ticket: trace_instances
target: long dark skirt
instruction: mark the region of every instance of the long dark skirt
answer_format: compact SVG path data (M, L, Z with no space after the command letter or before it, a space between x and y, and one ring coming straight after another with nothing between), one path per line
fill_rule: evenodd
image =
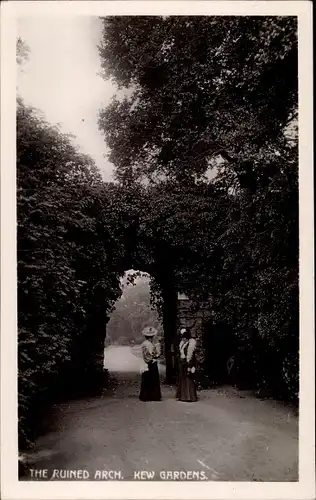
M179 372L177 390L176 396L178 400L186 402L196 402L198 398L197 399L196 385L194 380L194 376L192 374L188 374L187 369L188 366L187 363L180 360L179 365Z
M148 371L142 373L141 386L140 394L139 399L142 401L161 401L161 395L160 382L157 362L152 362L148 364Z

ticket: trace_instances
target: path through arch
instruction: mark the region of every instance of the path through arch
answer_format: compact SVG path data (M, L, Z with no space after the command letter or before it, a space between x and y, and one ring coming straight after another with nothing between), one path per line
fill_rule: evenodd
M126 272L121 280L122 294L120 298L116 302L114 310L110 315L109 321L106 327L106 333L104 355L104 368L111 373L121 372L121 373L133 371L140 373L142 366L142 358L141 345L144 339L142 331L146 326L152 326L157 329L157 334L156 338L159 342L161 347L161 355L159 361L159 367L161 375L165 376L164 335L162 322L156 309L152 303L150 290L152 278L148 273L144 273L136 270L130 270Z

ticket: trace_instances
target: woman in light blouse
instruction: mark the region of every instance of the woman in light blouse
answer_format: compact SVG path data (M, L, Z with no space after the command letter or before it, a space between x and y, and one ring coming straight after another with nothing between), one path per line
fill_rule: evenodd
M142 401L161 401L161 394L159 374L157 361L160 355L160 347L158 343L153 343L153 337L157 334L157 330L152 327L148 327L143 330L143 333L145 339L142 345L142 351L144 366L142 374L141 387L139 399Z
M179 372L177 392L176 396L179 401L190 402L197 402L197 396L195 380L195 357L196 341L191 336L190 330L187 327L180 330L181 340L179 346Z

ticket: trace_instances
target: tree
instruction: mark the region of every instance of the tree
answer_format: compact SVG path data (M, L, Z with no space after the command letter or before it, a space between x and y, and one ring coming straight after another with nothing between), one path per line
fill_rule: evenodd
M288 134L289 128L295 124L297 113L297 34L296 19L291 17L247 17L124 17L103 19L103 36L100 52L105 77L114 79L120 88L127 88L125 99L114 98L109 106L100 113L99 126L104 131L117 178L126 189L146 180L146 186L138 235L145 248L151 248L150 257L162 269L169 264L165 278L160 276L160 292L168 282L167 276L172 276L176 287L198 300L211 296L214 321L228 321L243 347L249 348L254 362L258 365L257 378L261 385L275 386L266 363L274 349L280 356L273 361L276 371L269 370L279 377L288 358L293 359L293 384L286 387L289 393L297 393L298 325L298 198L297 137ZM218 173L210 183L205 176L215 166Z
M151 306L149 285L150 279L149 275L138 279L132 284L122 284L123 288L123 293L119 300L116 304L115 309L111 315L110 320L107 326L107 335L113 343L120 338L124 338L126 342L130 343L135 342L141 343L143 341L142 332L143 328L148 325L152 325L160 330L160 325L157 313Z
M118 179L142 177L156 178L160 175L183 180L203 176L211 162L221 158L233 168L242 181L244 168L248 181L257 156L282 135L282 130L297 112L297 48L296 19L289 17L174 17L153 17L119 17L103 19L103 39L99 50L105 76L114 78L118 85L129 88L129 96L122 100L116 98L100 115L100 127L105 132L108 145L111 149L110 158L117 168Z
M98 366L97 359L102 353L108 315L120 294L120 277L122 273L124 254L124 229L117 209L112 209L119 206L117 195L111 185L103 184L93 161L87 156L82 154L73 146L69 137L44 121L37 111L27 106L19 99L17 105L17 150L18 298L19 395L20 446L25 446L30 438L34 410L42 399L53 391L60 393L68 387L72 393L85 383L97 384L95 376L99 376L102 369L102 358Z
M25 62L29 60L30 49L26 43L25 43L21 37L20 36L17 40L16 47L16 61L19 66L22 66Z

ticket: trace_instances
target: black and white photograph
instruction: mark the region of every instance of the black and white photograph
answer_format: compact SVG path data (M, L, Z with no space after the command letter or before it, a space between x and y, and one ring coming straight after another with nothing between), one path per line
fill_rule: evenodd
M60 15L55 2L21 2L33 7L15 15L13 78L10 91L14 94L15 162L8 175L15 186L11 232L16 240L9 257L14 260L15 285L1 290L8 305L10 292L17 323L2 334L14 340L14 347L3 351L6 364L11 351L15 378L8 383L9 401L13 401L16 434L10 445L15 455L11 474L20 493L18 498L7 485L3 499L60 498L76 498L92 498L95 486L107 498L157 498L180 494L177 498L211 498L218 484L230 486L226 498L231 498L237 485L262 483L256 494L268 483L270 499L285 491L282 498L312 498L313 494L313 378L313 254L311 133L303 135L312 118L301 119L303 111L312 109L312 93L301 99L300 72L311 69L310 53L304 51L303 19L312 19L309 2L261 2L285 6L262 14L239 1L240 10L226 2L200 2L209 9L194 11L194 2L175 3L179 9L168 11L160 2L151 10L147 2L139 2L134 14L131 2L100 2L96 13L91 2L60 2ZM302 6L304 17L291 12L290 4ZM130 4L116 13L115 4ZM108 485L117 487L115 495L110 495ZM2 385L6 384L6 368L2 370ZM211 5L227 4L217 12ZM301 223L307 223L307 241ZM303 480L306 490L296 490ZM1 161L1 171L10 167ZM303 388L312 392L304 398ZM301 304L307 294L307 308ZM139 493L146 484L146 496Z

